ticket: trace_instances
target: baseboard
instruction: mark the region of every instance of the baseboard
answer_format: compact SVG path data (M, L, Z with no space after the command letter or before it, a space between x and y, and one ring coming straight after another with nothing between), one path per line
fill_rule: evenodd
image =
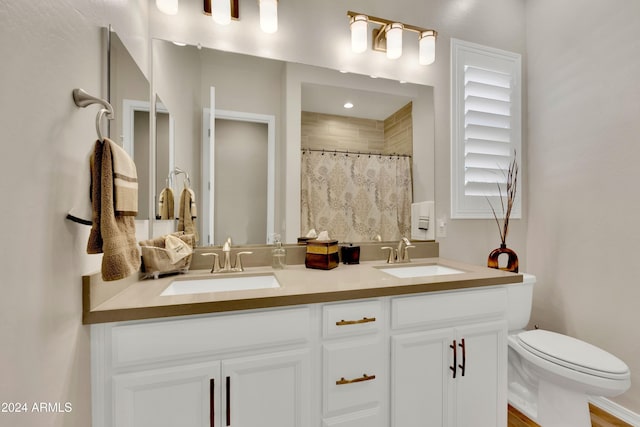
M590 397L589 400L592 404L614 416L619 419L633 426L640 426L640 415L606 398L602 397Z

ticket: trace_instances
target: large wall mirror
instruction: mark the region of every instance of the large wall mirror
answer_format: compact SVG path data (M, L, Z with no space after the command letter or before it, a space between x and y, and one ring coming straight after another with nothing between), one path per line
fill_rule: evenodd
M219 245L229 236L235 244L271 244L274 233L286 233L288 241L296 241L290 237L303 235L305 227L301 218L301 162L305 152L351 155L388 154L408 156L413 182L409 202L434 202L434 139L433 88L298 64L192 46L183 46L161 40L152 40L153 89L172 118L172 164L165 167L169 175L177 169L181 171L171 185L176 198L188 186L194 196L197 207L196 223L200 246ZM168 182L158 164L154 193L156 209ZM404 117L402 127L387 127L386 133L397 135L385 143L385 122L391 117ZM175 219L159 219L154 224L154 234L169 230L165 224L175 225ZM343 108L346 100L355 104L350 110ZM362 240L374 239L375 233L368 232ZM408 138L397 137L402 131ZM433 236L425 235L425 240L432 240Z

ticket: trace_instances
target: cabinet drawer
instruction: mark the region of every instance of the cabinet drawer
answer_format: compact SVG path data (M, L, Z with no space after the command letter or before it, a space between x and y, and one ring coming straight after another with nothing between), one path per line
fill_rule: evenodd
M324 415L328 416L347 409L355 409L370 406L379 406L384 398L384 388L386 373L383 355L388 353L382 339L377 337L346 342L324 343L323 348L323 401Z
M114 367L177 359L185 357L269 347L269 346L304 343L308 340L311 325L309 307L272 310L258 312L218 315L203 317L191 317L178 320L168 320L114 325L111 329L109 337L112 343L112 362Z
M323 338L329 338L373 332L378 332L382 327L382 302L378 300L325 305L322 310L323 326Z
M495 317L502 316L506 313L507 303L507 296L505 288L491 288L481 290L432 293L424 295L394 298L391 302L391 318L392 328L396 329L420 326L425 326L429 327L453 322L485 317Z

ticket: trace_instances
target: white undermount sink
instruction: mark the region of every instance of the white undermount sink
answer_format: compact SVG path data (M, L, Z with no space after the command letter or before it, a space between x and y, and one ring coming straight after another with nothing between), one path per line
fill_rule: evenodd
M264 274L261 275L217 276L205 278L179 280L175 280L159 295L166 296L217 292L274 288L281 287L274 274Z
M465 273L465 271L437 264L417 265L412 265L399 266L394 266L376 267L381 271L399 278L404 278L425 277L445 275L458 274Z

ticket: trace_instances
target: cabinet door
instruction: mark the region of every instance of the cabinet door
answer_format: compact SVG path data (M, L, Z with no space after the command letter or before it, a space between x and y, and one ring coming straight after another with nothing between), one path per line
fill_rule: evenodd
M448 329L436 330L398 335L392 338L391 413L392 427L423 427L446 426L450 424L452 385L452 377L453 373L448 367L453 365L454 351L451 347L453 340L453 329ZM468 424L472 426L481 424Z
M149 370L117 375L113 377L114 403L114 426L123 427L217 427L221 424L214 422L214 416L219 412L220 398L219 388L220 362L207 362L196 364Z
M492 426L503 427L507 425L507 328L505 322L499 321L456 328L459 370L455 385L456 400L455 425L459 427L478 426Z
M301 349L228 360L223 362L223 371L225 402L223 412L223 426L244 427L306 427L311 425L309 418L311 397L310 388L310 354L308 349Z

